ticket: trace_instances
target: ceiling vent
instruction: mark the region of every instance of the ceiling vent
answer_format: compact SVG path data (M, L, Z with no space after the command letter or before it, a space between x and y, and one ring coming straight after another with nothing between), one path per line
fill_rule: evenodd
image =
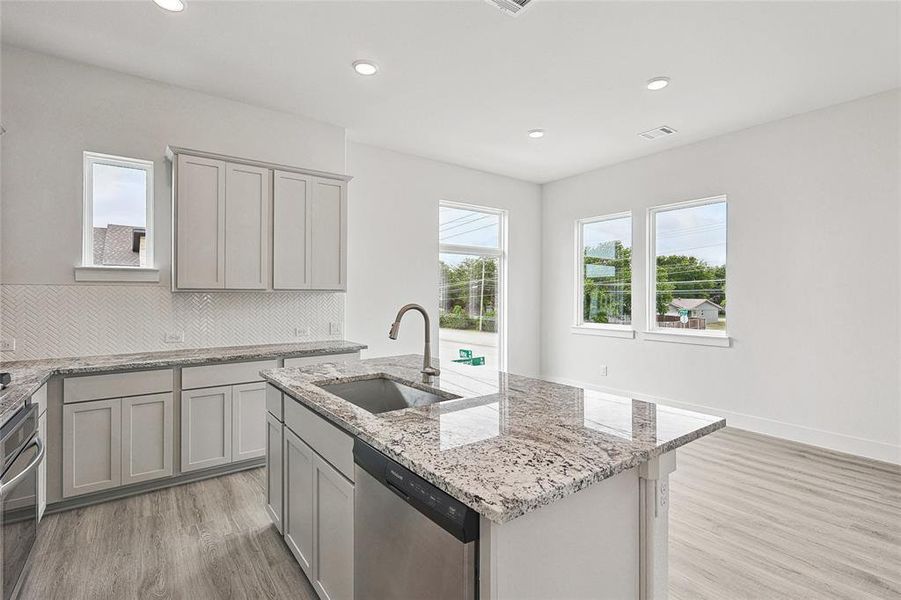
M643 138L650 140L656 139L674 134L678 131L673 128L668 126L661 126L656 128L646 131L639 133L638 135Z
M485 1L511 16L517 16L525 10L528 6L534 2L534 0L487 0Z

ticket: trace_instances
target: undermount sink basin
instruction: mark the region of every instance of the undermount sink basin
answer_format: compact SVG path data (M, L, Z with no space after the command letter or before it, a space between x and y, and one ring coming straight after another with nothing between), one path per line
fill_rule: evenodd
M339 383L318 385L318 387L343 399L371 413L376 414L412 407L424 406L455 398L441 396L400 383L384 377L373 378Z

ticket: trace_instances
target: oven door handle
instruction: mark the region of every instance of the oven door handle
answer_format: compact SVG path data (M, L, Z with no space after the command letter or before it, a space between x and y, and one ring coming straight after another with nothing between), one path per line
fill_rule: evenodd
M6 483L0 483L0 498L4 497L8 491L10 491L33 470L37 467L44 458L46 449L44 444L40 438L36 437L33 442L26 447L36 446L38 449L37 455L32 460L22 471Z

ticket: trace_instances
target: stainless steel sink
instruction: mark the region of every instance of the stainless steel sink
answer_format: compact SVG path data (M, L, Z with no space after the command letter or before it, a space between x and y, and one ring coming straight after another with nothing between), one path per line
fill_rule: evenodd
M339 383L319 385L321 389L336 395L349 402L374 414L378 414L411 407L424 406L456 398L456 396L442 396L415 388L384 377L372 377L374 378Z

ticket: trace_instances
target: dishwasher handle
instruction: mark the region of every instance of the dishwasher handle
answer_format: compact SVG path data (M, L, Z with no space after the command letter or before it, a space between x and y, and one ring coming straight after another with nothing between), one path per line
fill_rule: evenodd
M424 479L359 439L355 439L353 451L355 464L362 469L404 501L460 541L466 543L479 539L479 516L477 512Z

